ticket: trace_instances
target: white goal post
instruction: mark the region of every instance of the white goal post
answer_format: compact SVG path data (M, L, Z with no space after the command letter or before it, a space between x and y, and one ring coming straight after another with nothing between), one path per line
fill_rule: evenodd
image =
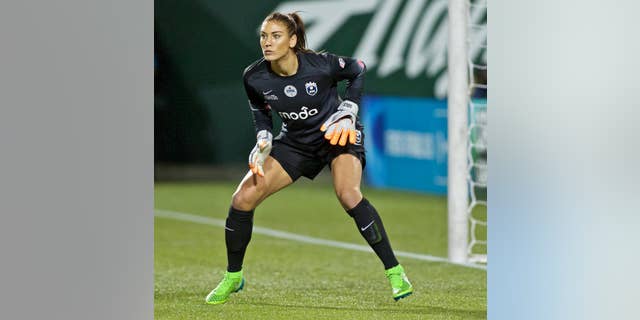
M479 88L486 91L486 79L483 84L475 81L474 71L478 70L486 75L486 65L477 64L472 60L482 48L486 55L486 24L476 25L470 14L470 7L474 7L474 19L483 14L486 21L486 1L471 4L469 0L449 0L448 7L448 154L448 256L450 261L456 263L487 263L486 239L477 239L478 228L484 228L485 234L487 225L486 211L478 217L475 213L480 206L486 208L487 201L477 196L478 190L482 190L486 198L486 178L487 174L486 153L487 148L486 133L486 99L471 99L472 91ZM480 41L474 37L473 29L480 29L484 39ZM484 246L484 250L473 250L480 246ZM485 155L482 160L477 154Z

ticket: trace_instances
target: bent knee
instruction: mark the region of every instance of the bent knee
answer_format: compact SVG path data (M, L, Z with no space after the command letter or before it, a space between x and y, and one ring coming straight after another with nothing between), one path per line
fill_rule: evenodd
M359 188L346 188L342 189L337 189L336 192L339 201L344 209L347 210L354 208L362 199L362 195Z
M264 195L264 190L261 188L254 188L256 187L249 188L245 188L241 187L233 194L232 199L232 206L236 209L245 211L249 211L255 209L261 200Z

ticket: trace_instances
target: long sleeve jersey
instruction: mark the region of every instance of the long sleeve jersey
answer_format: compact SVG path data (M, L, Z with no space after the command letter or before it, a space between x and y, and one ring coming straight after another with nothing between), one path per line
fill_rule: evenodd
M337 82L344 80L348 81L344 99L352 101L360 105L364 82L364 74L366 70L364 63L357 59L342 57L327 53L301 52L297 54L299 64L297 73L290 76L281 76L276 74L271 70L269 62L263 59L258 60L246 68L243 75L244 85L248 98L253 117L256 132L262 130L272 131L272 112L278 113L282 120L281 134L285 135L289 139L298 143L308 145L315 145L323 142L324 133L320 131L320 127L327 118L336 111L341 101L337 89ZM361 129L362 125L358 122L357 126Z

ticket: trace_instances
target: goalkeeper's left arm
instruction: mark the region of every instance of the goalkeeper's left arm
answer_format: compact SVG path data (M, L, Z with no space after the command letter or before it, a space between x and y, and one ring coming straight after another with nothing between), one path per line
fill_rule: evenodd
M366 65L360 60L345 57L341 57L330 54L326 54L331 73L336 81L347 80L347 86L345 96L345 100L338 106L338 110L327 119L321 127L321 131L325 132L325 138L333 145L338 144L342 146L346 145L347 141L352 144L356 143L357 139L356 126L357 117L364 84L364 75L366 71Z

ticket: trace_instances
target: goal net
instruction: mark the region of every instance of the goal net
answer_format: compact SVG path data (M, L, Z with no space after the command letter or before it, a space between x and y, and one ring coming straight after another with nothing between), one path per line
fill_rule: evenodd
M470 1L469 6L468 44L469 51L468 60L470 96L469 104L468 171L468 178L470 198L467 211L470 225L469 235L470 239L467 251L469 262L478 262L487 263L487 172L487 79L486 47L487 29L486 25L487 11L487 5L486 0Z

